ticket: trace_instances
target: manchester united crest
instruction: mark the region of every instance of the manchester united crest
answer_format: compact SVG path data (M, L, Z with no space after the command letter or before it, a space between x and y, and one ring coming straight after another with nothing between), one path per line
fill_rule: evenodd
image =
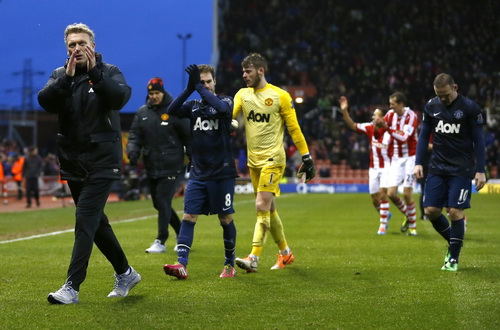
M164 113L164 114L161 115L161 119L164 121L167 121L169 119L169 115Z
M264 103L265 103L266 106L272 106L273 104L273 100L271 98L267 98Z
M454 113L454 117L457 119L461 119L464 115L463 111L461 110L456 110Z

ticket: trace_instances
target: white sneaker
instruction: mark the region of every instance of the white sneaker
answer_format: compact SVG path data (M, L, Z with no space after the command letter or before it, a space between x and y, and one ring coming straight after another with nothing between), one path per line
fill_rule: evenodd
M63 285L59 290L54 293L50 292L47 298L48 300L51 304L65 304L78 303L78 292L76 291L70 286L71 282L68 282Z
M113 291L108 294L108 297L112 298L117 297L126 297L131 289L141 281L141 276L136 272L134 268L130 266L131 271L129 275L117 275L115 272L115 280L114 287Z
M235 260L235 264L236 262L237 266L243 269L248 273L256 272L258 267L258 257L253 257L249 255L248 257L244 258L236 258Z
M164 253L166 252L166 248L165 245L161 244L161 241L159 240L155 240L149 248L144 251L147 253Z

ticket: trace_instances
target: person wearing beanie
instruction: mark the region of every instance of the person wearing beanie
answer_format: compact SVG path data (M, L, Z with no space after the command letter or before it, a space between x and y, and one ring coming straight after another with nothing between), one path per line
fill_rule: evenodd
M185 170L184 158L189 154L189 120L176 117L167 114L167 109L174 98L165 89L163 80L158 77L148 80L147 87L146 104L138 109L131 125L127 147L127 151L131 166L136 166L142 153L142 157L146 172L147 180L154 206L158 213L157 224L158 230L156 238L146 252L151 253L166 253L165 243L169 236L168 224L172 226L177 235L180 229L180 221L176 212L172 207L172 201L177 188L179 179L183 177Z

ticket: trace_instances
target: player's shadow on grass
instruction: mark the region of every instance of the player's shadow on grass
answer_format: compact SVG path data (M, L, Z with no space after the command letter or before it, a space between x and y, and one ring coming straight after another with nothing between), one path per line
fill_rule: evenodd
M134 305L142 301L145 297L144 295L131 295L133 296L128 296L124 298L114 298L117 300L117 304L123 305L125 306L130 305Z

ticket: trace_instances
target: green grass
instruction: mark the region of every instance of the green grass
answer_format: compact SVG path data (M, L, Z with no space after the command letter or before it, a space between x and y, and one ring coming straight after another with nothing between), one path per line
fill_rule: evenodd
M387 235L377 236L378 220L367 194L305 195L294 194L278 197L278 209L285 226L286 235L296 257L295 262L283 270L271 271L277 249L271 238L267 242L256 274L247 274L240 271L234 279L219 279L223 261L222 231L216 217L200 217L196 228L187 281L180 281L164 275L162 265L176 261L172 240L167 241L167 254L151 255L144 253L157 232L151 201L125 202L108 204L106 211L112 221L152 215L149 219L118 223L112 225L131 263L141 273L143 280L125 299L107 299L113 283L112 268L96 248L89 264L87 279L81 287L79 304L65 306L49 304L46 299L47 293L58 289L64 281L73 242L73 232L22 241L0 244L0 328L101 329L143 329L160 328L201 329L224 328L302 329L307 328L376 329L496 329L500 328L500 231L498 195L473 195L473 209L467 211L468 225L459 271L455 273L440 271L446 244L434 230L429 222L418 220L418 237L408 237L399 232L401 217L391 205L394 214ZM74 220L74 208L0 214L0 241L71 228ZM237 256L249 254L255 219L253 196L240 195L236 197ZM182 199L177 199L174 204L177 210L182 209Z

